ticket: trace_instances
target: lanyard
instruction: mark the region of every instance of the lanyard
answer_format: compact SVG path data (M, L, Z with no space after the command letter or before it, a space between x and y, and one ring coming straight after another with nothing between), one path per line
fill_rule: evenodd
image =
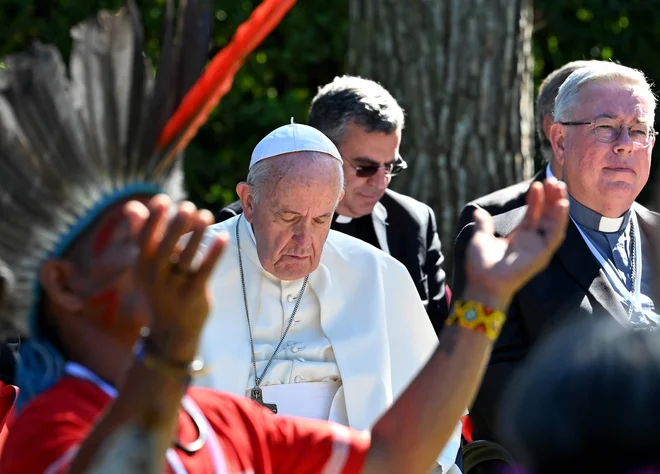
M194 401L186 395L182 399L182 405L186 411L205 424L209 435L209 449L213 461L214 469L214 474L225 474L228 472L226 466L223 453L218 440L208 421ZM117 390L106 382L101 379L88 369L74 362L67 362L64 367L64 373L77 378L88 381L94 384L110 397L114 399L118 394ZM189 474L179 456L173 448L168 448L166 455L167 460L174 474Z
M634 227L634 253L636 274L634 280L634 287L632 291L628 290L619 277L614 266L610 261L605 259L588 236L583 231L577 223L571 218L579 231L588 247L603 269L608 279L620 296L637 312L642 313L641 296L642 263L641 250L641 240L639 227L635 212L631 212L631 223Z

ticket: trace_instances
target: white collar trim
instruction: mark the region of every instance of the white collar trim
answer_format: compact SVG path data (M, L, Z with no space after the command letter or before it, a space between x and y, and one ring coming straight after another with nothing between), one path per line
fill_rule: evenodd
M608 232L606 233L618 232L621 228L624 221L624 217L614 218L603 217L602 216L600 220L598 227L599 232Z
M376 204L371 214L374 219L387 226L387 220L388 214L386 208L379 200ZM352 222L353 218L339 214L337 214L336 221L339 224L346 224Z

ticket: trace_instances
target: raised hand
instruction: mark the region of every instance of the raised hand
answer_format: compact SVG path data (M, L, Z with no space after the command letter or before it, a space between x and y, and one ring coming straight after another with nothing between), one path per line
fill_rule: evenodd
M170 199L162 194L153 198L146 207L138 201L127 202L125 212L133 224L134 231L140 228L138 240L140 251L137 267L139 284L146 295L152 316L150 327L150 337L154 338L161 347L170 351L172 356L193 357L199 335L207 318L212 298L207 282L227 243L227 237L214 234L199 266L192 264L205 231L213 222L212 213L198 209L190 202L181 203L173 216L169 218ZM180 244L181 237L189 233L185 246Z
M497 300L492 304L502 308L506 307L515 292L547 265L557 249L563 242L568 221L568 203L565 184L554 179L548 179L544 183L534 182L531 186L527 196L528 209L523 221L511 234L504 238L495 237L492 217L485 211L480 209L475 211L476 231L467 248L466 261L467 291L477 288L480 293L491 295Z

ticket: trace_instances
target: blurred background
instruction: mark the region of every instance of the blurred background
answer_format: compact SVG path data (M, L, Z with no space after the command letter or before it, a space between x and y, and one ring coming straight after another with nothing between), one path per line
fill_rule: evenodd
M305 123L308 106L318 87L345 73L358 74L379 81L392 92L408 114L401 151L410 168L392 181L391 187L423 201L435 208L445 256L451 255L457 213L466 201L529 177L542 165L535 145L533 108L537 86L548 73L574 59L609 59L644 71L653 83L660 79L660 0L300 0L284 20L250 58L238 74L231 92L226 96L187 151L185 163L187 186L192 201L215 211L236 199L234 187L246 175L251 151L263 135L291 119ZM123 0L0 0L0 54L7 55L36 40L54 43L67 55L70 49L69 27L100 9L122 7ZM259 1L241 0L216 0L212 54L228 42L238 24L245 20ZM158 61L164 0L139 0L150 57ZM648 204L651 189L648 185L639 201Z

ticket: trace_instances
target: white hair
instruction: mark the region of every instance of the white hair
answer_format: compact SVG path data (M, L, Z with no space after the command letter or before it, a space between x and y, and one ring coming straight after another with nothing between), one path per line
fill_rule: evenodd
M611 62L594 62L575 71L569 76L560 87L556 97L553 116L555 122L575 120L573 113L576 107L580 91L590 83L612 83L637 87L648 94L652 102L651 114L654 116L656 100L650 85L642 71Z
M258 204L264 183L266 183L276 175L276 168L281 166L282 162L281 158L290 156L293 153L290 153L262 160L253 165L248 174L246 181L249 184L254 203ZM315 162L328 160L332 160L336 165L339 178L336 206L338 204L341 193L344 188L344 173L342 163L335 158L325 153L308 151L296 152L300 159L309 162Z

